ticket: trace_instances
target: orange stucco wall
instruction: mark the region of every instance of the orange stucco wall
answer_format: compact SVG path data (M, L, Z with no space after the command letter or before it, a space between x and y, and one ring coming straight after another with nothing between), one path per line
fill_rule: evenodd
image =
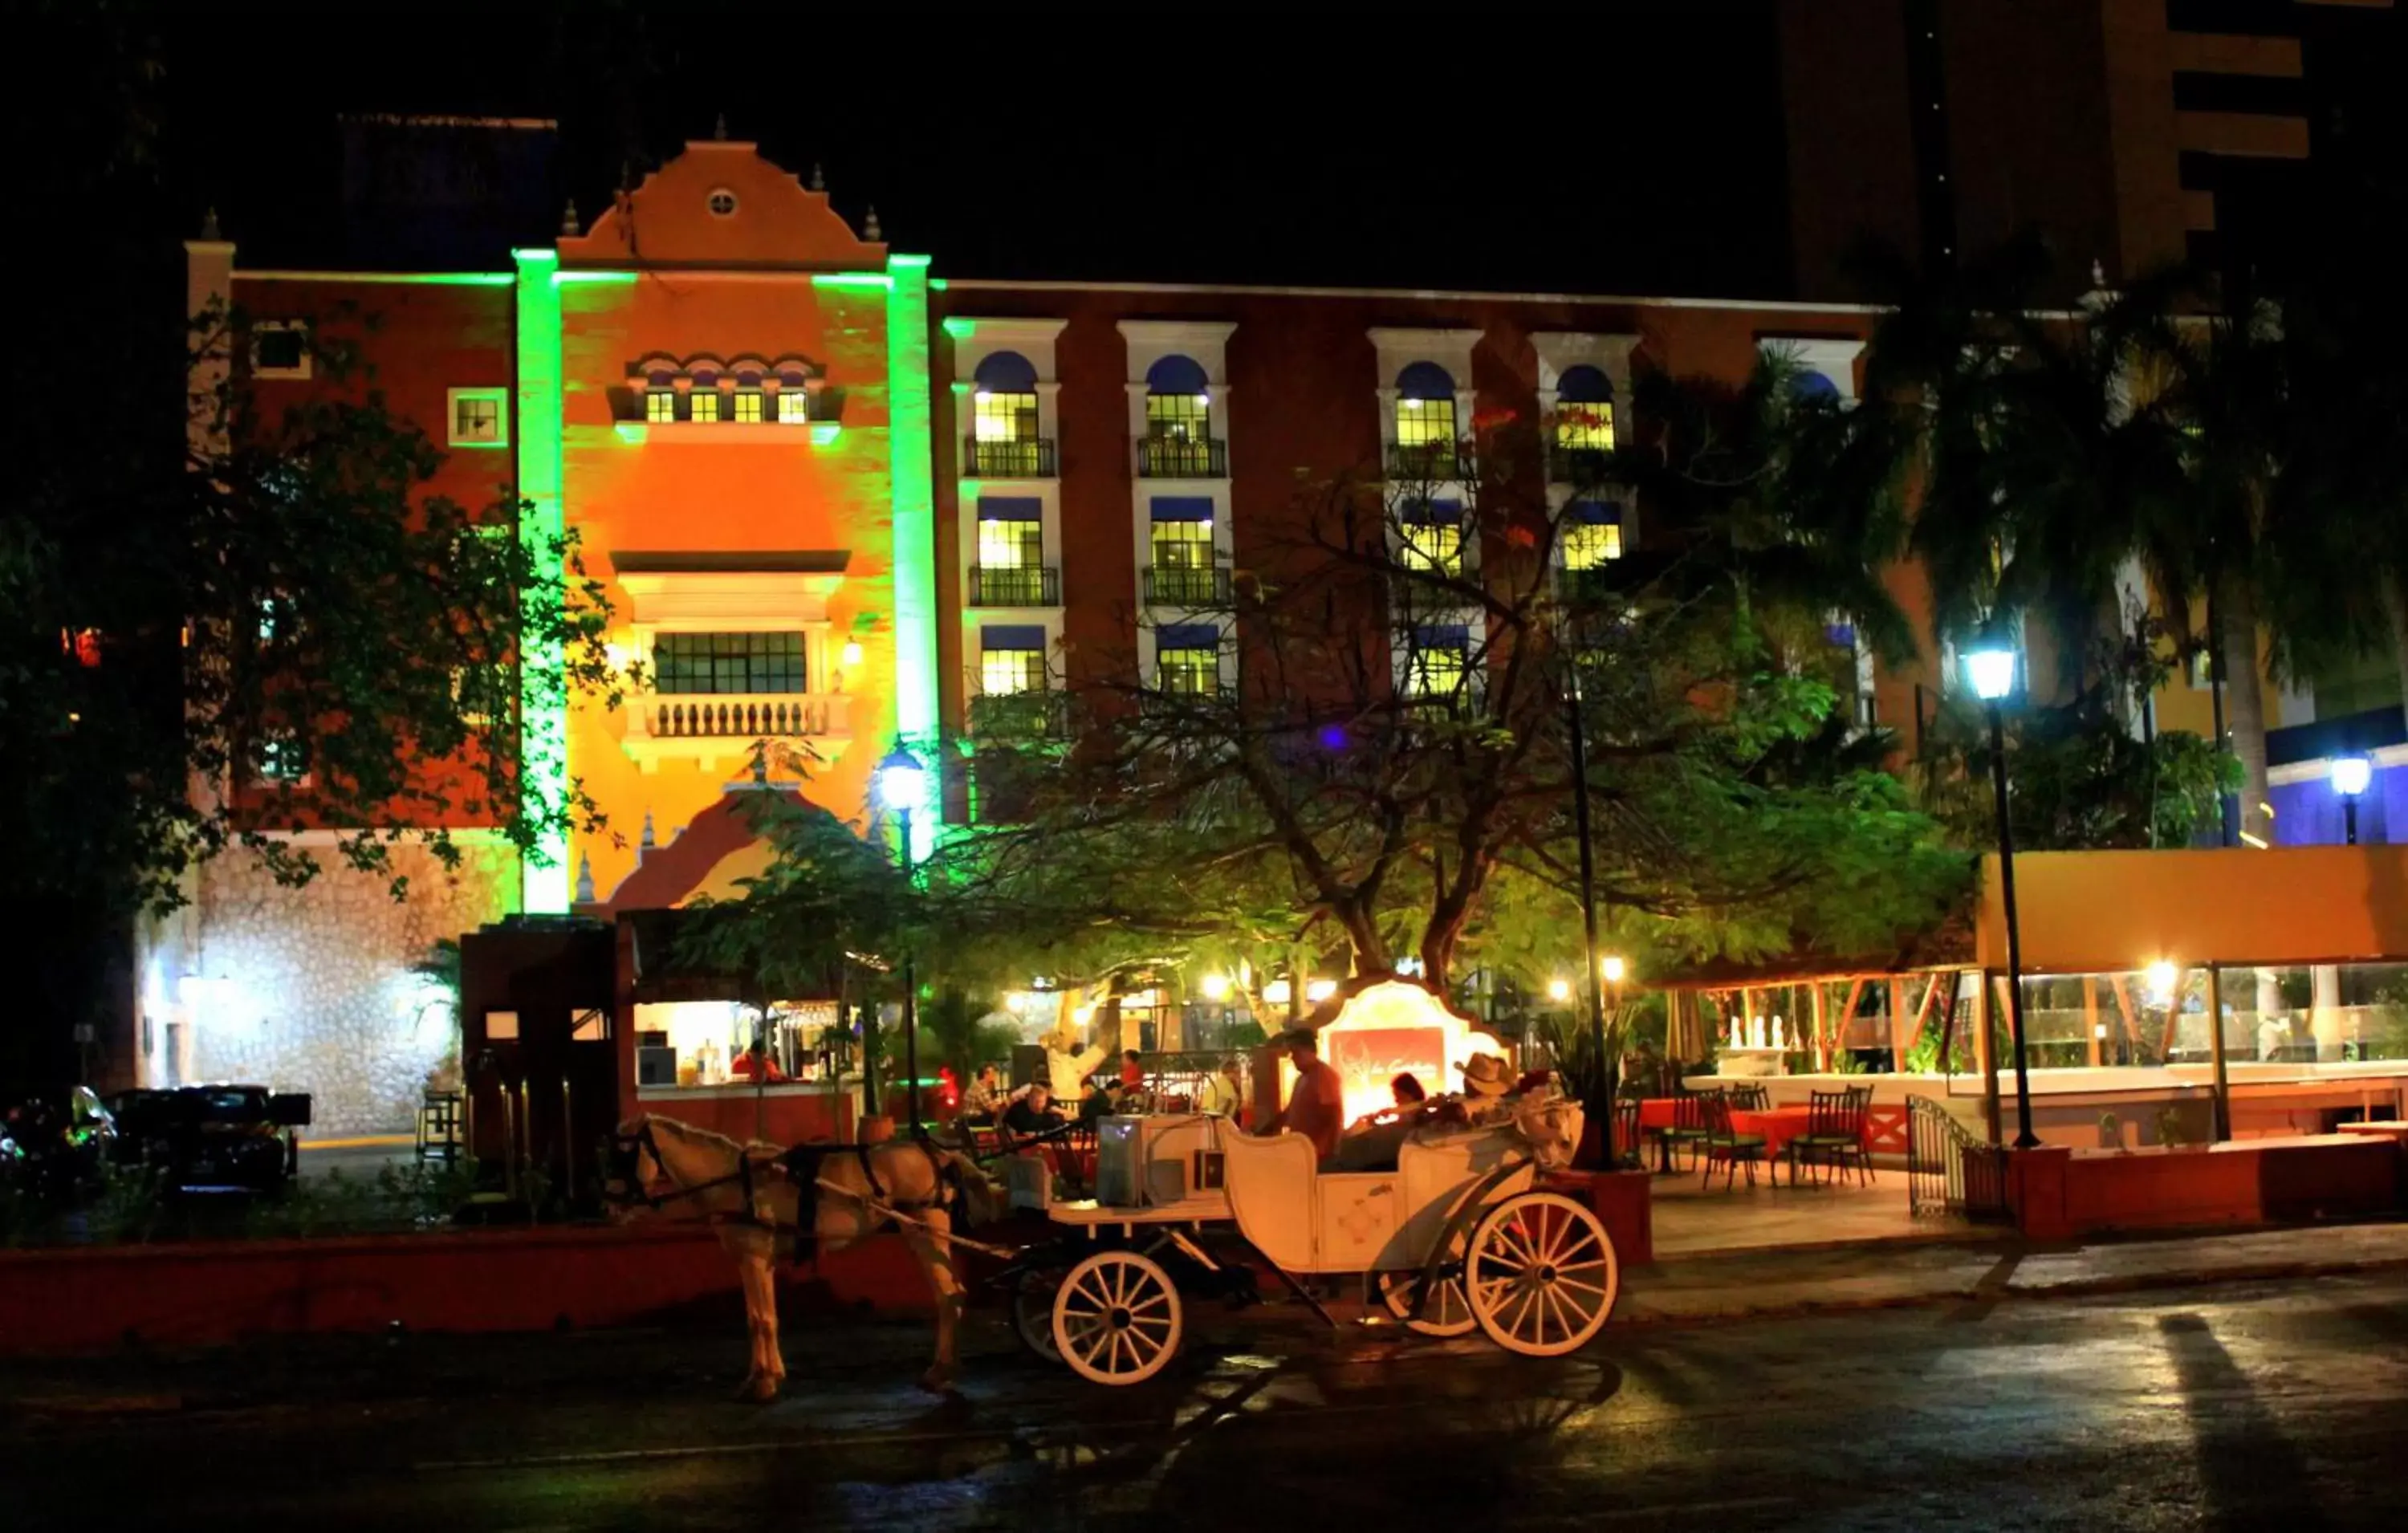
M2188 967L2213 962L2275 966L2408 958L2408 847L2324 847L2129 851L2026 853L2014 859L2022 962L2026 973L2075 973L2131 970L2163 959ZM1986 967L2005 967L2006 942L1998 859L1985 857L1976 935L1977 961Z
M828 602L829 639L824 673L808 677L810 690L848 693L852 741L814 770L806 794L841 818L857 819L865 808L867 774L893 727L891 468L886 409L887 328L883 290L813 285L807 273L758 279L695 273L645 273L630 283L571 283L562 288L565 388L564 504L568 524L580 532L589 573L602 579L616 609L613 640L631 649L638 609L615 572L616 552L837 552L850 555L841 581ZM626 373L638 359L659 351L677 356L802 353L822 365L829 384L844 390L843 414L833 441L804 428L620 428L623 417L638 415ZM625 718L591 701L571 711L569 769L603 808L609 826L577 838L570 855L590 857L597 893L604 898L636 865L636 833L648 810L664 840L749 770L739 755L711 765L672 759L647 772L621 748ZM840 648L864 619L862 663L843 666Z

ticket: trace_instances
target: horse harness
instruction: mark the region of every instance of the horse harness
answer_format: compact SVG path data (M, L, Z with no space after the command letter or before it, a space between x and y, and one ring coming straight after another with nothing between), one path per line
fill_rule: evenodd
M767 1189L756 1182L756 1171L774 1167L799 1189L812 1192L814 1211L818 1192L841 1190L824 1187L821 1172L827 1160L849 1150L854 1154L868 1190L855 1198L904 1216L921 1216L937 1208L952 1213L961 1209L964 1194L959 1168L939 1154L924 1138L911 1140L928 1159L939 1196L925 1203L893 1201L874 1168L871 1153L877 1145L866 1142L795 1145L773 1157L756 1158L748 1148L739 1153L735 1171L664 1194L650 1193L640 1173L640 1156L647 1153L666 1172L649 1119L632 1135L613 1135L612 1174L628 1185L631 1200L655 1211L669 1203L729 1184L740 1186L744 1211L724 1216L720 1222L753 1225L792 1241L797 1264L812 1259L817 1248L816 1222L800 1219L794 1225L781 1224L765 1212Z

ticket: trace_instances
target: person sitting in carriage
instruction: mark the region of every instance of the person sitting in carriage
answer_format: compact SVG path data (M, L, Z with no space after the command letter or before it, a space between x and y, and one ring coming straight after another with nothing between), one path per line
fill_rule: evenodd
M1362 1116L1347 1128L1340 1140L1336 1161L1337 1169L1370 1171L1396 1169L1403 1144L1432 1111L1425 1088L1412 1072L1401 1072L1391 1081L1392 1106Z

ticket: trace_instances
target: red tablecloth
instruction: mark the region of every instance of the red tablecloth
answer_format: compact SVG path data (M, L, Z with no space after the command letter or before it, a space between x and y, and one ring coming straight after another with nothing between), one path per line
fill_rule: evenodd
M1675 1124L1676 1098L1645 1098L1641 1104L1641 1123L1643 1129L1670 1128Z
M1765 1155L1768 1160L1780 1158L1788 1140L1808 1131L1813 1110L1809 1106L1786 1106L1756 1110L1735 1110L1730 1114L1733 1133L1740 1136L1761 1135L1765 1140Z

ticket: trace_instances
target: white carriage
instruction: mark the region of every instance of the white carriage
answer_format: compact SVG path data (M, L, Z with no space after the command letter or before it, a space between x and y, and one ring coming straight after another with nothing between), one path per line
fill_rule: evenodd
M1422 1334L1457 1338L1478 1328L1498 1346L1531 1356L1561 1355L1587 1343L1607 1320L1619 1288L1618 1260L1608 1234L1584 1202L1534 1185L1537 1167L1526 1144L1510 1128L1471 1129L1401 1147L1395 1171L1318 1171L1312 1141L1294 1135L1251 1138L1214 1116L1107 1118L1098 1135L1097 1199L1046 1207L1067 1236L1016 1274L1014 1325L1026 1344L1096 1383L1134 1384L1155 1375L1175 1356L1185 1332L1185 1292L1250 1288L1250 1254L1326 1319L1298 1276L1363 1273L1392 1316Z

